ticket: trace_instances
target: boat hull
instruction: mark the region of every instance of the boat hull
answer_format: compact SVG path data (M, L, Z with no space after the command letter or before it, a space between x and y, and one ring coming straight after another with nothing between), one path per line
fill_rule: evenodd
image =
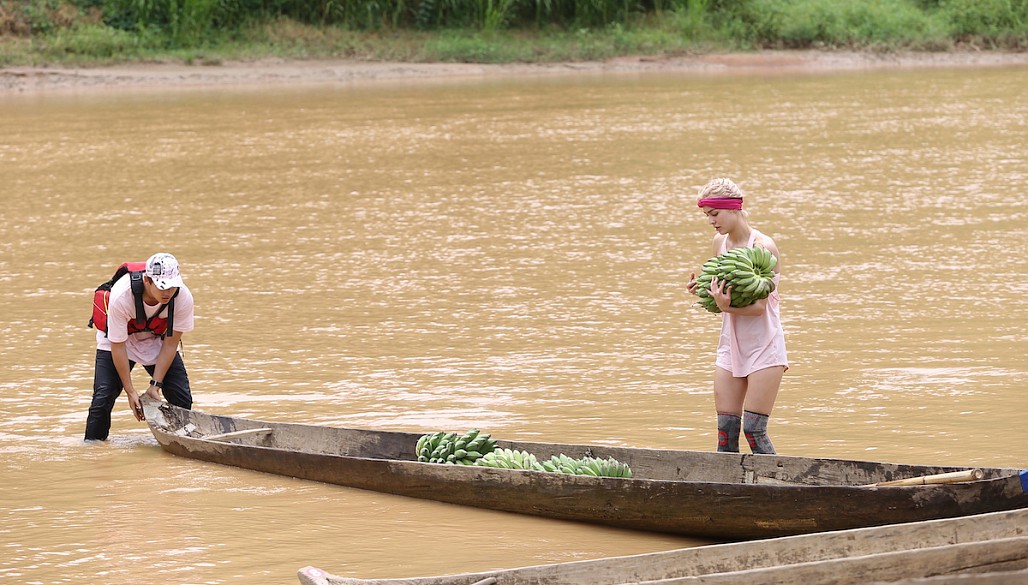
M609 585L629 583L670 585L674 583L701 583L801 585L812 583L859 584L928 579L942 575L963 580L988 571L988 581L983 575L981 583L1021 583L1028 566L1028 509L947 519L688 548L644 554L450 575L387 579L365 579L338 576L314 566L303 567L297 574L302 585L469 585L492 581L504 585Z
M602 524L617 527L726 540L761 538L943 518L1028 507L1028 474L1012 469L984 469L984 480L954 484L899 487L874 487L867 484L967 469L958 467L915 466L844 460L500 441L498 446L526 450L543 459L555 455L613 457L632 466L634 478L602 478L542 472L416 462L413 452L419 434L268 422L206 414L147 402L147 418L156 439L165 451L179 456L285 476L386 493L509 512ZM233 437L210 439L205 437L243 432ZM180 431L188 425L195 427L189 434Z

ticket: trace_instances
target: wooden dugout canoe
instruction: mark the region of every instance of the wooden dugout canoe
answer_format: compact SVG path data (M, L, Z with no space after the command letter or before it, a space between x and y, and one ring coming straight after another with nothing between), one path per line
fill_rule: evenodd
M1028 507L1028 471L984 467L981 480L951 484L886 487L868 486L880 482L965 471L969 468L913 465L813 458L525 442L498 441L498 447L525 450L543 460L554 455L612 457L631 466L634 478L610 478L469 466L419 463L413 453L420 434L250 420L186 410L147 399L143 402L150 430L164 450L176 455L253 470L380 492L523 514L596 523L617 527L730 540L762 538L959 516Z
M1022 570L988 572L986 573L964 573L956 575L947 575L919 578L914 578L897 581L892 585L1025 585L1028 581L1028 569Z
M386 579L343 578L309 565L297 571L302 585L611 585L629 582L646 585L692 584L807 585L823 582L836 585L902 582L906 584L940 585L951 582L978 585L1022 584L1028 568L1028 509L962 517L680 549L670 551L482 572L429 577Z

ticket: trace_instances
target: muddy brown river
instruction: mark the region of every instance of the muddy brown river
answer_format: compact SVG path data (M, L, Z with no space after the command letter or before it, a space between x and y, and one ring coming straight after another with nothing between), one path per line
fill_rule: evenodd
M701 544L705 541L490 512L266 475L166 455L120 398L107 444L82 443L95 344L88 321L92 289L122 263L162 250L176 254L197 302L197 329L184 337L196 409L267 420L416 431L481 429L500 438L705 450L716 446L711 381L719 317L702 311L683 287L709 253L712 230L695 206L696 189L715 176L730 176L745 189L753 226L773 236L783 252L782 313L791 363L770 424L780 454L955 465L1028 467L1028 133L1028 70L1019 67L768 74L622 73L170 91L105 91L0 95L0 423L0 584L294 584L296 569L309 564L351 577L406 577L641 553Z

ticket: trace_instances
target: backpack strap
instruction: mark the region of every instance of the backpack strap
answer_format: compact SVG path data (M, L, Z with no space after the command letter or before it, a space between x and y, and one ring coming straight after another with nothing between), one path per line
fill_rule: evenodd
M179 288L176 292L174 296L169 300L168 306L168 310L167 327L164 336L171 336L174 332L173 328L174 322L174 314L175 300L182 288Z
M164 333L160 335L162 339L173 334L173 333L175 298L179 295L181 289L179 289L166 304L162 305L154 315L148 319L144 320L146 329L153 331L150 326L152 321L158 318L166 308L167 310L167 326ZM137 299L137 311L138 309L139 299L143 298L140 295Z
M140 272L131 272L130 275L131 290L134 297L136 310L136 321L137 327L142 328L146 327L148 323L145 312L143 299L144 287L143 277L144 273Z
M180 287L167 304L163 306L149 319L146 317L143 298L144 288L144 283L143 278L144 272L139 271L137 272L130 272L130 281L136 309L136 320L137 326L141 329L150 329L151 320L158 318L166 307L168 311L167 323L167 327L165 331L161 336L163 338L173 334L174 313L175 299L181 291Z

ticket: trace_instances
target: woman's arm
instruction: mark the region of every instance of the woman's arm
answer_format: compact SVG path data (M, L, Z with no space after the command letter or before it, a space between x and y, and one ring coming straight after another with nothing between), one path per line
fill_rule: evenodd
M697 295L698 285L696 278L697 273L702 273L702 266L701 269L690 274L689 280L687 284L687 292ZM721 247L721 238L724 237L719 234L714 236L712 246L712 257L716 257L718 254Z
M720 310L724 313L747 316L758 316L763 314L766 309L767 299L761 299L749 305L742 307L735 307L731 306L731 294L733 287L729 285L725 291L720 290L722 281L715 276L711 282L711 294Z
M763 247L770 251L775 257L777 261L774 270L775 273L781 273L782 260L780 252L776 244L773 239L763 234L762 237L758 242L755 242L755 246L759 247Z

